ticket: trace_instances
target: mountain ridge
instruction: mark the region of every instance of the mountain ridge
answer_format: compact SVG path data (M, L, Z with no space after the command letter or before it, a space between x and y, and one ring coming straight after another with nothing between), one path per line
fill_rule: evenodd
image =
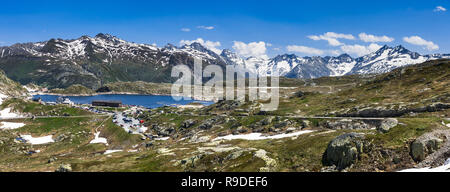
M0 67L10 78L23 84L33 83L54 88L64 88L74 84L80 84L90 88L98 88L107 83L121 81L132 81L163 82L172 83L175 79L170 77L171 67L180 64L185 64L192 68L194 57L200 58L207 64L215 64L224 68L228 65L238 66L247 70L251 73L267 76L275 74L292 78L316 78L326 76L339 76L353 74L385 73L402 66L420 63L430 60L445 58L450 58L450 54L439 54L423 55L409 50L400 45L395 47L384 46L377 51L361 57L354 58L345 53L338 56L328 56L300 57L294 54L282 54L269 59L254 57L242 58L230 50L225 49L219 54L196 42L178 47L170 44L163 47L157 47L153 45L135 43L126 41L109 34L99 33L95 37L83 36L77 39L66 40L53 38L47 41L32 43L19 43L9 46L0 47Z

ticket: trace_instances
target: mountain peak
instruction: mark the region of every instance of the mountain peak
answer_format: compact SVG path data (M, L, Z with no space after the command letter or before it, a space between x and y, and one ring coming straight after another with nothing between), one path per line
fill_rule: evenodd
M114 36L109 34L100 33L96 35L95 38L99 39L110 40L114 40L118 38Z
M351 56L346 53L339 55L338 58L353 58Z
M380 48L377 52L382 52L389 49L393 49L389 46L387 45L384 45L384 46Z
M401 45L399 45L394 48L394 52L404 53L408 53L412 52L410 51Z
M227 49L224 49L221 54L221 55L225 55L234 54L231 50Z

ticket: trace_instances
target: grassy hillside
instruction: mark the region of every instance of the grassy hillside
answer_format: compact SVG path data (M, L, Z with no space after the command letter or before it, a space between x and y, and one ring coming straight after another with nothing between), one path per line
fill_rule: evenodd
M65 94L63 95L73 94L86 95L93 94L96 92L82 85L78 85L78 84L76 85L72 85L69 87L65 89L53 89L49 91L49 92L57 94Z
M109 83L105 85L111 92L126 93L151 94L162 94L166 95L171 93L171 84L159 83L152 83L140 81L136 81L138 82L121 82Z
M394 109L399 109L403 107L423 107L437 102L450 103L450 60L436 60L417 65L400 68L388 73L379 75L370 80L356 84L350 88L330 94L310 93L300 97L293 97L280 100L280 109L276 114L284 114L288 113L306 115L323 115L347 109L362 108L381 106ZM334 80L327 78L322 78L322 84L331 84L331 82L323 82L324 79Z

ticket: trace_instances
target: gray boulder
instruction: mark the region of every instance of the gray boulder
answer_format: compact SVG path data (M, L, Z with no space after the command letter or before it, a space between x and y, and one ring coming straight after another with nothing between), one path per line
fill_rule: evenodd
M260 121L261 125L263 125L263 126L271 124L274 118L275 117L269 116L271 117L266 117L266 118Z
M364 135L356 133L349 133L337 137L330 142L323 156L323 164L326 166L336 166L337 170L342 170L350 166L356 162L360 157L363 152L364 142Z
M183 128L189 128L193 126L197 123L195 120L190 119L185 121L184 121L181 126Z
M450 131L446 130L437 130L430 133L427 133L419 137L413 142L412 143L410 147L410 152L412 157L416 162L420 162L424 160L427 156L433 153L439 149L441 145L444 141L447 141L450 136Z
M390 118L388 119L382 120L379 125L378 127L377 125L377 131L382 132L380 133L385 133L389 132L390 129L397 126L398 124L398 120L394 118Z

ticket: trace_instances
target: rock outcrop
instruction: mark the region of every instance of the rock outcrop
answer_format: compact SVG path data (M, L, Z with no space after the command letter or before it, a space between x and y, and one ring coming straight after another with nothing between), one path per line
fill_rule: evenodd
M411 156L416 162L420 162L424 160L429 155L435 152L440 148L443 143L447 141L450 137L450 131L448 130L437 130L430 133L427 133L419 137L411 144L410 148L410 152Z
M398 117L411 113L416 113L435 112L450 109L450 104L446 103L434 103L427 106L415 108L392 109L387 109L379 107L375 108L355 109L358 111L342 114L337 114L337 116L342 117L368 117L366 118L375 117Z
M325 127L330 129L337 130L360 130L377 129L379 132L386 133L392 128L398 125L398 120L394 118L388 118L390 119L386 119L378 120L379 119L371 120L360 120L344 119L337 121L329 121L325 123Z
M340 136L332 140L329 144L323 156L323 164L326 166L336 166L336 169L342 170L354 164L360 157L363 152L364 146L364 135L356 133L349 133Z

